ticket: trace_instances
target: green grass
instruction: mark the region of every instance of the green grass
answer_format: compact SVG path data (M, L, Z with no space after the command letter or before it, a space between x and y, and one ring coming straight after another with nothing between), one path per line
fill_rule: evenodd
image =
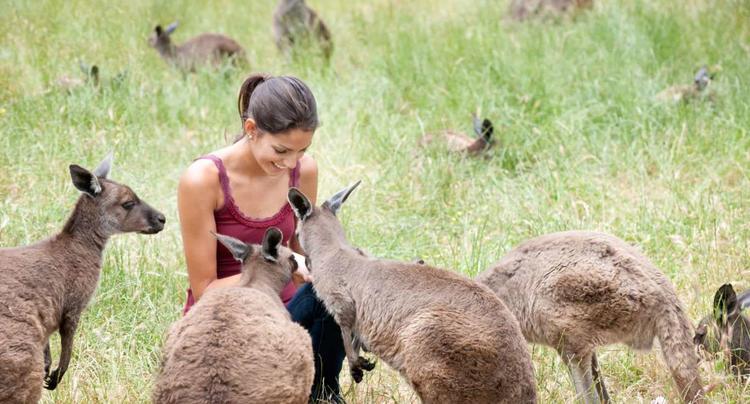
M352 242L379 256L410 260L415 256L473 277L522 240L548 232L570 229L594 229L609 232L637 245L671 278L694 321L707 312L715 290L729 280L739 289L750 288L750 73L750 3L743 0L603 1L575 18L512 23L505 20L506 2L458 0L370 1L310 0L333 32L335 49L330 68L314 58L284 59L272 43L271 16L274 2L220 1L176 1L164 5L135 0L126 6L104 1L5 1L0 21L0 246L15 246L43 238L60 229L77 196L66 170L71 162L92 168L109 151L116 153L112 178L130 184L142 198L167 214L167 230L155 236L116 236L106 251L100 287L79 327L71 368L56 392L44 392L44 402L147 402L167 326L179 318L187 284L176 210L176 186L179 173L196 157L226 144L240 130L235 96L248 70L298 75L310 85L317 97L322 124L310 152L319 163L321 199L357 179L364 181L341 213ZM185 76L167 66L145 42L154 25L181 21L174 36L178 42L205 30L229 34L247 48L251 66L247 71L202 72ZM615 402L648 402L660 394L675 402L676 390L657 352L636 354L618 345L604 349L599 359ZM416 146L421 134L449 127L470 131L470 112L478 108L495 122L498 144L488 159L469 160ZM409 402L417 400L406 383L383 365L356 387L344 376L347 397L354 402ZM677 105L656 104L652 97L667 85L689 83L697 66L716 63L723 67L712 87L717 101ZM532 348L541 403L571 401L574 391L566 370L552 350ZM104 81L127 68L127 78L119 85L64 93L54 85L60 75L79 75L78 60L99 64ZM748 402L750 387L725 375L721 362L703 366L704 380L721 384L708 398L717 402Z

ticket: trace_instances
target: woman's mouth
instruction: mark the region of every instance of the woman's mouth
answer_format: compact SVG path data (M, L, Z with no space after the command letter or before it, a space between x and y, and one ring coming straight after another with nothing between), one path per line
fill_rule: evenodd
M275 162L273 162L273 165L278 168L283 170L288 168L285 167L280 165Z

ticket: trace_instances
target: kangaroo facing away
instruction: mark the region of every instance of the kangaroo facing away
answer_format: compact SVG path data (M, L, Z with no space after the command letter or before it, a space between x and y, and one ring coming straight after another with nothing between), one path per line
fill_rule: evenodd
M650 349L655 337L659 340L665 362L669 368L681 395L688 402L702 402L703 394L698 368L698 358L692 345L692 327L670 281L639 251L616 237L598 232L572 231L549 234L529 240L512 250L497 263L475 279L495 292L516 316L527 341L550 346L556 349L570 370L577 393L587 403L609 402L609 397L599 370L595 349L608 344L623 343L633 348L643 350Z
M273 24L274 36L277 47L284 53L288 53L293 46L303 43L312 39L316 40L326 59L330 59L333 48L331 35L326 25L320 18L315 11L305 4L305 0L280 0L273 15Z
M289 190L288 199L299 221L298 237L311 262L315 291L340 326L351 374L356 383L362 380L364 370L372 370L373 364L359 355L359 348L365 347L395 369L409 382L424 403L532 403L537 400L530 354L517 322L502 302L485 287L457 273L413 262L402 262L371 257L349 244L336 214L358 183L339 192L319 207L312 206L307 197L294 187Z
M45 240L23 247L0 249L0 358L0 402L36 403L40 398L42 385L51 390L57 386L68 368L71 357L74 336L82 313L96 289L101 267L103 251L108 240L114 234L132 232L152 234L162 231L166 217L139 198L129 187L107 179L112 162L109 156L92 173L77 165L71 165L69 169L73 184L82 194L61 232ZM51 359L48 338L57 329L61 338L61 350L58 368L50 372Z
M224 35L212 33L205 33L194 37L177 46L171 41L171 35L176 29L179 23L175 22L164 29L159 24L155 27L153 35L149 39L150 46L157 50L162 58L182 69L193 71L199 66L209 64L216 66L226 59L230 59L234 62L242 61L245 57L244 49L234 40Z
M161 372L155 384L152 401L159 404L178 403L307 403L313 382L314 364L310 336L301 326L293 322L278 296L298 267L293 252L281 244L282 234L278 228L272 227L266 231L261 245L250 245L229 236L215 235L242 265L242 276L237 286L209 289L188 313L171 327L165 346Z
M715 293L713 307L713 314L703 318L696 329L694 340L700 351L710 354L721 352L727 354L730 371L736 375L746 377L750 376L750 318L742 314L742 310L750 306L750 290L745 291L738 296L731 284L725 284Z

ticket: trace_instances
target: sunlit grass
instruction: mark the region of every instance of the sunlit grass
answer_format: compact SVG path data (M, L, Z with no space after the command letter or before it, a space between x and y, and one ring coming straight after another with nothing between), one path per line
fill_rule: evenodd
M274 2L176 1L163 4L136 0L122 6L99 0L10 1L5 1L0 23L0 246L14 246L40 239L60 229L77 195L68 177L68 163L92 167L109 151L116 153L112 178L130 184L142 198L167 214L167 229L156 236L125 235L114 238L106 251L100 286L78 329L71 369L56 391L44 393L44 402L147 402L167 326L179 317L187 283L177 221L175 192L178 175L194 158L226 144L239 130L235 96L246 71L228 70L184 75L167 66L145 42L155 25L181 21L174 37L179 42L206 30L231 35L247 49L252 71L298 75L311 86L318 100L321 122L311 152L320 166L320 199L359 178L364 182L341 211L352 242L375 255L408 260L418 257L473 277L522 240L547 232L570 229L593 229L609 232L637 245L670 277L694 320L708 311L715 289L729 280L739 289L750 288L750 135L750 4L740 0L603 1L576 17L513 24L505 19L506 2L457 0L374 1L310 0L333 32L335 48L330 67L315 58L285 60L273 46L271 24ZM658 352L639 355L621 347L608 347L598 355L609 389L616 402L647 402L660 395L676 400L675 388ZM469 160L416 146L423 133L448 128L470 131L470 113L478 109L495 122L497 143L487 159ZM342 373L347 397L352 402L411 402L417 400L406 383L382 364L358 386ZM713 85L716 101L671 106L655 103L653 96L668 85L688 83L701 64L720 64L722 69ZM541 402L569 402L575 393L565 368L551 349L532 348ZM126 70L125 80L97 89L85 87L66 94L54 85L60 75L79 76L78 61L98 64L105 82ZM747 402L750 387L725 375L721 363L704 365L703 378L721 385L708 397L715 402Z

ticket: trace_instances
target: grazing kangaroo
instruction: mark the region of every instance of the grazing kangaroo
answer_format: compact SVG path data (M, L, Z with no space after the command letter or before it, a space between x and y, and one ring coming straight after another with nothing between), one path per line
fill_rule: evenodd
M493 290L516 316L527 341L556 348L570 370L577 393L587 403L609 402L609 397L599 370L595 349L608 344L623 343L635 349L650 349L655 338L659 340L665 362L672 374L680 394L688 402L702 402L703 394L698 368L698 359L692 344L692 327L670 281L639 251L616 237L603 233L580 231L571 231L549 234L526 241L506 254L500 261L478 276L476 280Z
M658 101L669 102L691 101L705 95L710 99L714 98L714 94L706 90L715 77L715 73L711 73L705 65L697 71L693 80L693 83L689 85L678 85L672 86L662 91L655 96Z
M210 64L216 66L220 64L226 59L230 59L234 62L242 61L245 57L244 49L233 39L221 34L205 33L194 37L177 46L171 42L171 35L176 29L179 23L175 22L164 29L159 24L155 27L153 35L149 39L150 46L156 49L162 58L168 62L184 70L193 71L201 65Z
M316 40L326 59L330 59L333 48L331 35L326 25L320 18L315 11L305 4L304 0L280 0L273 15L273 24L274 36L277 47L283 52L288 54L292 47L299 44L312 39Z
M476 137L472 138L463 133L450 130L437 134L427 134L420 139L420 145L427 146L437 141L443 142L449 151L455 153L464 153L470 155L477 155L488 150L493 145L494 141L492 136L494 131L493 125L489 119L480 120L476 115L472 115L473 127Z
M0 347L0 402L36 403L40 398L42 383L46 389L55 389L68 368L73 346L73 339L81 315L97 287L101 267L103 251L109 238L118 233L136 232L144 234L156 234L164 228L165 217L139 198L129 187L108 179L112 158L108 157L92 173L77 165L69 165L73 185L82 192L71 215L61 232L49 238L27 246L0 249ZM58 368L50 372L51 359L48 338L57 329L61 336L61 350Z
M516 20L524 20L530 17L538 15L544 15L553 13L557 14L585 8L591 8L593 4L593 0L513 0L509 5L509 13L512 18Z
M465 277L450 271L412 262L402 262L370 257L349 244L336 214L358 183L337 193L320 207L312 206L308 198L294 187L289 190L288 199L299 221L298 239L310 259L316 293L340 326L351 375L356 383L362 380L364 370L371 370L375 365L359 355L359 347L365 347L399 372L412 386L424 403L532 403L536 401L536 391L529 351L512 313L485 287Z
M701 351L711 354L722 352L727 354L730 371L736 375L745 377L750 376L750 318L740 312L750 306L750 290L746 290L738 296L734 290L731 284L724 284L717 291L714 297L713 314L703 318L696 329L694 341Z
M314 378L314 363L310 336L301 326L291 321L290 315L279 298L279 294L297 269L298 264L292 251L281 244L282 236L280 229L271 226L265 233L261 246L247 244L235 238L216 234L218 239L242 265L242 276L237 286L209 289L188 313L171 327L165 346L161 372L156 381L153 396L154 403L307 403Z
M59 77L56 81L57 86L69 93L76 89L88 84L98 88L99 84L99 69L97 65L87 65L81 62L79 63L79 67L85 78L83 79L66 75Z

